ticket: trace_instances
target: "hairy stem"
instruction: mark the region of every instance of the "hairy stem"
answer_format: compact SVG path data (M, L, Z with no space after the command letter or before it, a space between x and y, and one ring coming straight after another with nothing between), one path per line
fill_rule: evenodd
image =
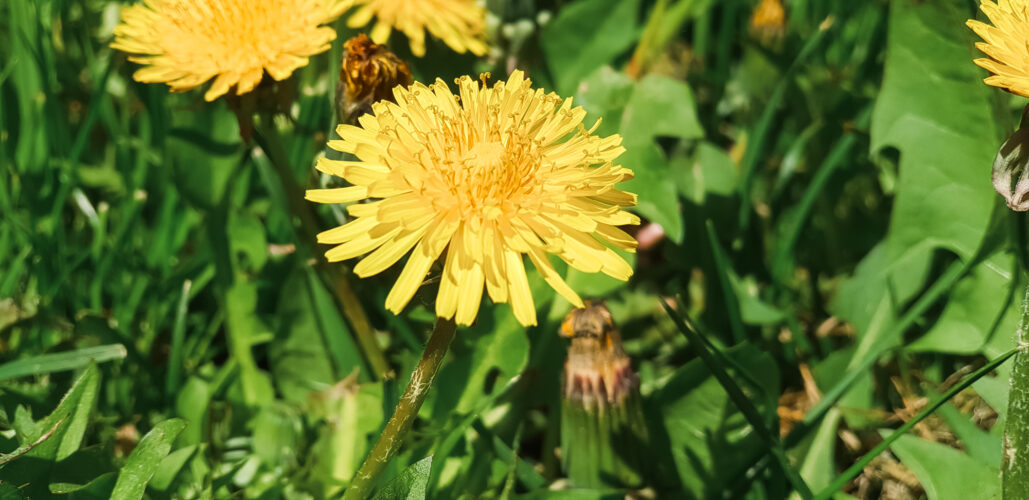
M1029 357L1029 353L1026 349L1026 331L1029 326L1029 286L1027 286L1022 306L1022 318L1015 337L1019 351L1015 354L1011 376L1007 422L1005 427L1004 448L1002 471L1003 498L1009 500L1029 498L1029 410Z
M362 500L368 497L382 472L401 447L405 437L426 397L454 336L456 329L455 321L438 318L422 357L412 374L411 379L395 410L371 451L355 475L351 484L344 493L343 500Z

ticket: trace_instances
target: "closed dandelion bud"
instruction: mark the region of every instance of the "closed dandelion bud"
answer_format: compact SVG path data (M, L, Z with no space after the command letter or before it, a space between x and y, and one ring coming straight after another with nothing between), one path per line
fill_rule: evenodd
M1029 211L1029 171L1026 167L1029 162L1029 129L1021 128L1005 141L995 159L992 174L992 181L995 189L1006 201L1009 208L1016 211Z
M786 18L785 8L781 0L762 0L753 10L750 21L750 32L766 44L772 44L780 41L785 32Z
M642 411L638 377L632 370L630 360L625 352L609 311L601 301L589 301L584 309L576 309L569 313L561 327L562 335L572 338L565 366L562 399L561 456L564 469L573 486L583 488L613 487L620 488L634 488L642 486L641 468L647 448L648 435Z
M353 124L360 115L371 112L372 103L385 99L395 102L392 89L398 85L407 86L411 84L412 78L408 65L385 46L374 44L364 33L346 41L344 45L344 55L340 71L340 76L336 91L336 105L339 122Z

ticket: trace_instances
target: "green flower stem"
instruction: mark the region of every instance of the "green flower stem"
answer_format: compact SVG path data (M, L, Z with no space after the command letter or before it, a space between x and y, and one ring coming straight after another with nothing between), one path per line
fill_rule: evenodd
M411 379L394 412L386 424L385 428L344 494L343 500L363 500L368 497L382 472L401 447L405 437L426 397L456 332L455 321L438 318L421 359L412 374Z
M1007 422L1005 426L1004 452L1002 466L1002 476L1003 498L1007 500L1029 499L1029 352L1026 348L1026 331L1029 326L1029 286L1027 286L1022 306L1022 318L1016 334L1017 352L1014 357L1011 376Z
M300 220L300 226L297 230L299 238L316 248L316 236L319 232L317 220L310 204L303 199L303 190L297 181L289 163L288 157L280 137L270 117L262 117L255 126L254 137L269 159L284 191L290 212ZM339 266L329 265L321 252L315 252L318 266L331 282L333 290L343 312L353 329L357 340L376 376L383 379L392 378L393 374L383 352L376 341L368 318L350 282L350 274Z

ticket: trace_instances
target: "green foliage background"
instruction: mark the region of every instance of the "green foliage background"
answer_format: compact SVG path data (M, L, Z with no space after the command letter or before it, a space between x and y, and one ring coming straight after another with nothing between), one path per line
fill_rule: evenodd
M1026 238L1024 219L1007 212L989 184L989 166L1025 101L983 86L972 34L962 23L976 16L976 1L787 0L788 22L776 36L751 29L752 0L488 0L495 53L483 60L454 54L435 41L424 59L412 59L400 34L390 46L409 62L418 82L523 67L538 86L577 98L605 134L620 133L628 150L619 161L637 174L624 188L639 194L638 214L663 228L664 239L635 258L636 274L628 284L568 271L568 281L585 296L607 300L640 376L652 434L646 495L662 498L789 498L795 488L770 457L776 448L816 495L876 498L908 478L906 492L934 499L997 498L1008 385L1007 366L981 378L897 441L855 480L840 474L960 377L1012 348ZM200 91L178 94L130 79L135 66L108 47L121 5L97 0L0 0L0 453L0 498L331 498L339 495L391 413L432 325L431 297L416 300L401 317L382 310L392 274L354 282L395 378L378 380L312 257L322 250L297 239L286 192L262 147L241 140L235 117L221 100L205 104ZM523 329L505 306L483 306L477 325L461 330L402 455L391 464L379 498L624 498L618 490L568 490L557 452L563 343L556 331L568 308L536 276L532 278L541 326ZM318 186L313 166L336 122L332 104L343 40L356 33L339 20L333 48L296 73L299 97L288 114L267 125L281 134L288 163L299 185ZM773 434L788 420L782 441L765 442L660 304L675 297ZM320 226L338 225L341 213L321 206ZM898 463L908 476L881 472Z

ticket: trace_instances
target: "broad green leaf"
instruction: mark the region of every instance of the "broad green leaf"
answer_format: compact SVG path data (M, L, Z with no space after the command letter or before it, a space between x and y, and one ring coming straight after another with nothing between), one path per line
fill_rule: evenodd
M993 468L1000 469L1003 451L1001 436L989 433L978 427L972 420L972 416L961 413L950 403L939 408L938 413L959 438L965 449L971 457Z
M109 446L102 444L98 444L81 448L71 455L57 462L54 467L49 479L51 486L56 483L69 483L79 485L87 484L103 474L116 470L115 459Z
M561 95L568 96L574 93L574 86L587 75L629 49L638 37L638 22L639 0L578 0L561 9L555 18L543 30L540 37L542 49L554 78L557 90Z
M983 351L987 341L992 341L987 353L987 357L995 357L1013 346L1014 339L1013 334L1018 325L1018 291L1012 296L1012 259L1009 254L1001 253L994 256L975 267L966 277L959 282L950 293L943 313L928 332L910 344L905 348L915 351L928 351L959 354L975 354Z
M113 471L99 476L83 486L69 493L67 497L68 500L106 500L116 498L111 494L115 485L117 476Z
M175 479L194 455L198 448L195 444L175 450L162 459L155 473L151 479L149 485L151 488L161 491L167 491Z
M832 408L825 416L819 426L805 454L799 471L804 480L814 491L818 491L828 486L836 475L835 464L835 453L837 434L840 418L840 411Z
M567 490L548 490L542 489L523 495L516 497L520 500L622 500L627 496L624 490L609 489L605 490L583 489L576 488Z
M276 316L280 322L276 332L276 340L268 347L275 384L288 402L303 403L310 392L324 390L349 373L336 373L327 343L328 338L335 336L350 336L348 331L339 328L342 322L334 310L316 308L320 304L325 305L328 297L315 298L315 294L327 295L318 282L308 279L307 273L298 272L289 277L282 288ZM356 349L351 345L351 353L357 353Z
M1001 499L999 470L978 461L959 451L943 444L926 441L910 435L900 437L890 448L913 473L917 476L923 487L929 500L962 500L973 499L982 500Z
M685 82L666 76L652 74L645 77L635 85L633 92L621 118L620 130L626 144L631 145L651 141L657 137L670 137L696 139L704 136L704 132L697 116L696 107L691 89Z
M704 498L715 496L724 491L746 466L748 459L764 452L765 445L757 436L719 383L708 371L698 358L681 367L652 398L661 413L668 444L682 487L690 497ZM778 371L771 357L754 346L747 345L725 352L729 357L750 371L750 375L761 384L765 394L778 394ZM765 406L762 410L774 412L774 408ZM760 408L761 398L753 398ZM655 449L655 461L660 459ZM663 441L659 439L654 445L660 445Z
M189 425L180 434L178 440L180 445L189 445L200 444L205 438L204 430L208 428L209 413L208 408L212 396L210 384L199 377L194 376L189 378L179 391L176 400L176 414L186 420Z
M14 427L19 434L23 455L16 456L0 470L0 482L9 481L26 484L23 493L29 496L45 496L48 492L46 484L57 461L72 455L80 446L96 399L100 381L100 375L95 365L91 364L75 382L52 413L38 422L32 422L26 411L16 411ZM25 451L27 444L31 449Z
M0 500L24 500L25 498L21 493L19 489L15 486L9 482L0 482Z
M169 419L159 423L144 436L130 455L118 475L111 497L121 500L135 500L143 497L147 484L155 474L162 461L170 452L176 437L187 425L183 419Z
M212 207L220 202L240 161L239 154L241 150L237 145L234 152L227 147L215 150L210 147L210 143L229 144L239 144L239 132L235 116L224 109L220 103L214 103L195 113L175 113L173 117L183 117L182 127L179 133L169 137L167 150L173 171L173 176L180 193L193 203L202 207ZM211 154L217 151L219 155Z
M786 317L784 313L766 302L759 297L757 284L753 278L749 277L741 279L730 270L728 277L738 301L741 317L744 323L754 325L771 325L780 324Z
M253 437L253 453L266 465L270 468L287 468L297 465L303 430L303 424L299 411L294 407L281 402L274 402L261 408L258 413L249 424Z
M243 210L238 210L230 214L227 230L230 249L236 268L243 272L260 272L268 258L268 248L264 226L260 220L252 214Z
M1002 427L1006 419L1006 415L1008 410L1008 405L1010 385L1010 376L1011 370L1010 365L1006 364L998 368L996 376L992 377L989 376L980 378L972 386L976 393L986 401L994 411L998 412L998 420L994 427Z
M521 373L528 360L529 345L525 329L515 318L509 307L493 307L490 313L481 314L476 324L467 330L463 330L459 333L472 340L472 351L459 358L449 366L466 370L459 386L464 388L453 410L463 414L474 408L477 401L490 393L487 389L487 379L495 370L497 378L492 384L494 388L502 386L506 381Z
M695 155L692 159L685 157L678 157L671 160L673 174L681 195L699 205L704 204L709 195L728 197L733 195L737 189L738 179L738 167L727 153L714 145L707 142L701 142L697 147Z
M992 105L992 90L981 82L985 73L969 61L978 54L973 49L973 32L962 27L970 13L968 3L960 0L928 2L891 1L886 64L882 89L877 97L871 128L873 153L891 147L900 152L900 177L891 217L887 246L890 261L917 266L926 261L934 248L943 247L967 259L974 252L986 229L995 196L990 184L991 166L1003 135ZM921 282L901 284L915 290Z
M592 127L595 121L600 119L601 123L596 133L605 136L619 132L624 109L632 96L636 82L623 72L617 71L610 66L605 65L595 71L581 82L577 89L575 102L589 112L586 122L587 127Z
M432 457L431 455L410 465L377 492L372 500L424 500L426 496L426 489L431 468Z
M258 406L274 398L274 390L267 374L259 369L253 356L252 348L261 342L265 332L265 328L258 319L256 312L258 295L256 283L240 281L232 286L226 296L228 339L230 351L240 367L240 378L245 403L249 406Z
M664 154L655 142L649 141L644 143L626 144L627 151L620 157L619 162L634 172L636 178L618 185L620 189L638 194L638 203L632 210L660 225L671 240L681 244L684 234L683 221L679 203L677 189L674 182L669 182L669 166Z
M314 472L322 484L326 497L333 497L350 481L362 462L373 439L380 431L383 424L383 385L377 383L357 384L357 375L351 375L325 392L311 394L308 415L317 417L327 423L319 429L318 438L313 444L310 453Z

